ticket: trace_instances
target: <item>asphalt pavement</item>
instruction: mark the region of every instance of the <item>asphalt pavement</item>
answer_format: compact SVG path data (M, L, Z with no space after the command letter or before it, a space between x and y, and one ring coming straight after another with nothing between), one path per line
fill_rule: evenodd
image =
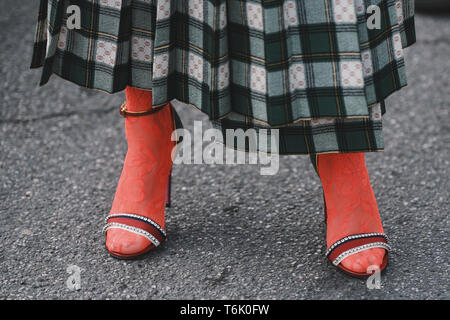
M167 241L159 248L142 259L134 261L119 261L109 256L104 248L103 223L111 205L126 149L122 118L117 114L124 94L110 95L84 89L54 76L48 85L38 88L40 72L29 68L37 11L37 1L1 0L0 5L0 242L0 299L328 299L449 299L449 221L449 182L450 20L448 15L417 15L418 43L406 51L409 86L389 98L384 124L386 152L367 154L368 167L385 228L393 247L387 272L383 276L381 289L368 290L364 281L347 277L334 269L324 257L325 248L321 186L307 156L281 157L279 175L261 177L259 165L178 165L174 167L172 208L167 210ZM193 120L205 120L205 116L187 106L176 105L186 127L192 127ZM81 269L79 290L70 290L67 285L69 265Z

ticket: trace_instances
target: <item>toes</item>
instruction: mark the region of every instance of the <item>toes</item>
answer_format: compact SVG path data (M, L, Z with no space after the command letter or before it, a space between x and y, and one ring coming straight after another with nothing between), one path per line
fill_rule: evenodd
M375 265L380 268L383 262L384 257L386 253L385 250L386 249L378 248L374 248L363 252L364 253L365 253L367 257L368 265L367 267L371 265Z
M367 262L368 260L369 265L381 265L378 263L379 261L378 257L374 255L371 255L367 257Z
M360 257L356 256L354 262L353 260L352 270L356 271L357 272L365 272L365 269L366 261Z
M375 249L370 249L362 253L365 253L367 257L367 260L370 265L374 265L381 266L385 254L385 250L380 248L373 248Z
M134 255L142 251L152 243L145 238L141 236L125 230L117 229L111 229L107 231L106 242L106 246L109 251L114 254L121 255Z
M341 263L345 268L355 272L365 272L364 263L360 257L355 254L353 255L348 257L344 259Z
M379 268L381 267L385 253L385 250L380 248L372 248L374 249L369 249L352 255L346 258L341 262L344 267L352 271L362 273L366 273L370 266L376 266Z

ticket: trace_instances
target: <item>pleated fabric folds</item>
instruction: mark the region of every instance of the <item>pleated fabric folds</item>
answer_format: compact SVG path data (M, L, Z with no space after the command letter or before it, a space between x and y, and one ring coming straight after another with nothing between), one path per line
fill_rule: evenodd
M217 128L224 131L229 128L256 129L276 128L280 130L279 152L283 154L311 154L329 152L347 152L378 151L383 149L381 118L385 108L384 99L407 84L403 49L415 42L413 0L261 0L257 1L239 0L41 0L32 67L43 67L41 84L45 84L54 73L79 85L112 93L123 90L127 85L153 91L153 108L159 108L175 98L206 113ZM67 25L69 5L78 5L81 13L81 29L69 29ZM367 28L376 14L381 28Z

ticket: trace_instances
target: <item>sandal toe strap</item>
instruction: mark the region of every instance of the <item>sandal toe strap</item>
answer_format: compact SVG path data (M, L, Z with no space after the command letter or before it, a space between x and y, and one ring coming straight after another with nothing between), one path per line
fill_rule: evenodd
M166 233L162 227L154 221L152 219L134 214L124 213L110 214L106 219L106 224L103 230L105 232L110 229L122 229L143 236L153 243L155 246L159 246L166 238Z
M357 234L348 236L341 239L332 244L327 251L326 255L329 260L336 266L340 264L345 258L351 255L368 249L375 248L382 248L389 252L391 249L387 242L389 241L386 235L382 233L366 233L364 234Z

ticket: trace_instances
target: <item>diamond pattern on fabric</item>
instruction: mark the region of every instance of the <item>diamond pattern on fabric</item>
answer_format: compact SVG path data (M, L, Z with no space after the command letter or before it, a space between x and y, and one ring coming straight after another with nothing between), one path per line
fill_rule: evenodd
M341 62L340 66L341 74L341 84L343 88L352 87L363 87L364 83L362 69L362 65L360 61L344 61L346 62Z
M228 87L229 85L230 76L229 71L229 64L228 62L223 65L219 67L219 89L223 89Z
M153 78L158 79L156 78L166 77L168 73L168 66L169 56L166 52L165 54L156 55L154 56L153 71Z
M333 0L333 5L334 19L336 23L355 23L356 21L356 16L354 0Z
M192 17L201 21L203 21L204 16L203 11L203 0L192 0L190 1L189 2L189 15Z
M197 81L202 82L203 78L203 59L199 56L192 53L190 53L189 56L189 75L197 80Z
M68 30L64 25L61 29L59 36L59 37L57 45L58 49L63 50L65 50L67 45L67 38Z
M158 21L166 19L170 17L171 11L170 0L157 0L157 11L156 20L158 20Z
M263 14L262 7L260 4L254 3L247 3L247 17L248 21L247 22L249 27L252 28L262 31L263 29Z
M109 42L101 40L97 42L96 61L102 63L112 66L116 65L115 64L117 48L116 44Z
M251 89L261 93L266 93L267 89L267 81L266 72L264 68L257 66L252 66L251 69Z
M100 0L99 3L100 5L105 6L111 7L113 8L120 9L122 5L122 0Z
M153 50L152 41L149 39L133 36L131 39L132 47L131 45L132 51L131 55L133 59L134 59L146 62L151 62L152 60L153 54Z
M402 43L401 41L401 37L399 33L395 33L392 37L392 42L393 42L395 58L397 59L401 59L404 56Z
M365 77L371 76L373 74L372 55L370 50L364 50L362 53L363 66L363 70L364 76Z
M293 91L297 89L305 89L306 87L305 67L304 64L300 63L296 63L296 64L291 65L289 69L289 78L290 90Z
M291 0L285 2L283 7L284 11L284 20L285 28L287 28L290 26L294 26L298 25L299 21L298 22L297 9L296 2Z

